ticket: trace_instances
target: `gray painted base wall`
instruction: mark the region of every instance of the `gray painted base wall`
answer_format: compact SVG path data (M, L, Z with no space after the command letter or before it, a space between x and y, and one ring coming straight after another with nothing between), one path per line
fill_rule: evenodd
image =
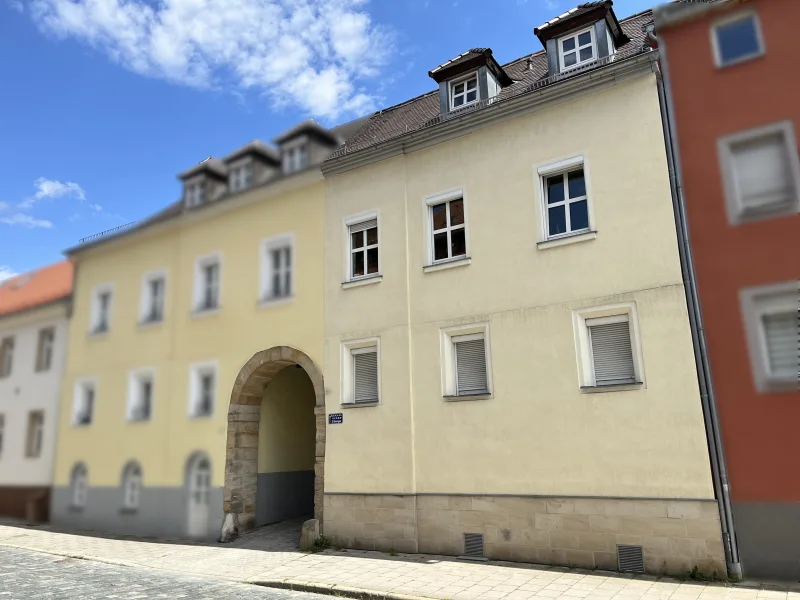
M187 538L188 514L188 496L186 490L180 487L144 487L141 491L139 508L133 513L122 510L123 496L122 487L89 487L86 507L77 510L71 506L72 495L69 487L53 487L50 520L55 524L71 528L118 534L166 538ZM211 488L207 539L217 539L223 519L223 488Z
M263 473L258 473L258 483L256 507L257 525L264 525L278 522L284 520L314 514L314 470L302 471Z
M744 575L749 579L800 580L800 503L734 502L732 507L734 515L734 523Z

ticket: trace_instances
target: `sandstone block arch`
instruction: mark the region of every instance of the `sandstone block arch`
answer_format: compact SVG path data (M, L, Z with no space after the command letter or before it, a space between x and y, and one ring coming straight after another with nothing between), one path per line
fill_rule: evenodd
M315 396L315 420L316 426L314 500L314 517L322 523L325 443L326 438L325 399L322 373L306 354L288 346L278 346L256 353L241 369L232 388L228 414L223 508L225 515L220 537L221 542L232 541L238 534L256 527L256 513L258 466L258 441L261 403L265 386L278 372L287 367L297 365L303 368L313 384Z

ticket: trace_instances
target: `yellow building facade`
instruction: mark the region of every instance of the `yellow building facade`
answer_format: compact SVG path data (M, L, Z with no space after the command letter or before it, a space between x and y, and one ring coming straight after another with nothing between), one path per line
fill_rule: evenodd
M60 418L52 515L54 522L113 531L172 536L218 537L222 522L228 428L228 407L237 378L249 359L273 348L293 350L307 368L280 368L268 385L262 385L251 433L240 452L258 471L253 483L261 488L258 507L250 507L259 524L313 513L315 449L314 388L309 377L321 370L323 337L324 189L318 162L340 142L341 130L326 130L309 121L295 129L277 148L250 145L221 161L212 159L182 174L185 198L133 229L87 242L69 252L76 265L74 304ZM308 147L297 157L292 150L302 143Z
M323 167L326 179L325 355L326 410L343 416L327 433L324 532L337 544L359 548L476 556L596 568L681 573L696 566L705 573L726 571L678 252L657 87L651 53L641 44L647 12L619 23L606 5L568 22L537 30L547 50L500 67L488 50L474 49L431 71L441 90L383 111ZM563 68L571 44L580 46L585 35L596 60L576 71Z

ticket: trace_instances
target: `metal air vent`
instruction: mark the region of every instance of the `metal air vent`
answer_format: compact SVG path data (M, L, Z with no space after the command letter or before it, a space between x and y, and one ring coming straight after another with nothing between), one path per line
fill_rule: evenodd
M477 558L479 559L484 558L484 538L483 534L477 533L464 533L464 556L467 558Z
M621 544L617 546L618 567L620 572L629 572L644 573L643 550L642 546L636 545L625 545Z

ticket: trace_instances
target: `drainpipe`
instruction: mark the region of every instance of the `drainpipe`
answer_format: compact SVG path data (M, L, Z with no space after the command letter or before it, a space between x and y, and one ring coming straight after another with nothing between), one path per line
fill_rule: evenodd
M649 38L659 48L653 55L653 70L656 76L673 205L678 240L679 254L690 322L694 352L713 478L720 517L723 542L729 574L739 579L743 576L733 521L733 515L730 498L730 489L719 424L716 401L708 357L702 317L697 290L697 284L690 243L682 184L682 175L677 153L672 106L668 100L671 96L667 71L665 43L656 37L652 25L647 28Z

